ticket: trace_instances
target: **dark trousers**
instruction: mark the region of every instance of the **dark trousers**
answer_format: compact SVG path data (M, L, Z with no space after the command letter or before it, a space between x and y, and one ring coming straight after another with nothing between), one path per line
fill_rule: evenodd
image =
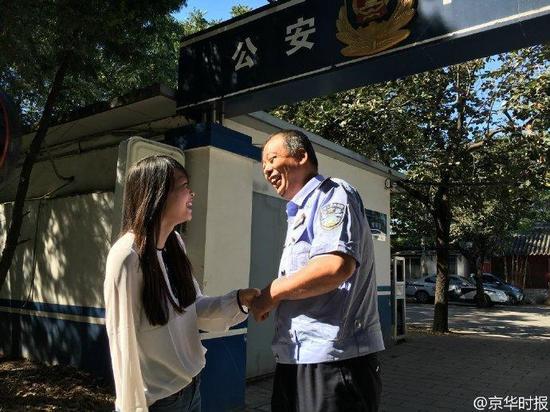
M201 412L200 381L200 374L196 375L190 384L174 394L159 400L149 406L149 412Z
M382 388L380 365L375 353L359 357L340 361L312 364L276 364L273 393L271 402L272 412L335 412L339 411L354 412L377 412L379 407Z

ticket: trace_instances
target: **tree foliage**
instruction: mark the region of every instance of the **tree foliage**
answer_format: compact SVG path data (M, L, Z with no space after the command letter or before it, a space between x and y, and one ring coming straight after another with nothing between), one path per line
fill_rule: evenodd
M517 229L522 216L548 186L549 112L550 104L548 94L550 88L548 46L538 46L415 75L383 84L373 85L275 109L274 114L406 174L407 179L398 183L405 196L397 194L392 199L394 240L401 245L416 243L421 239L436 247L438 260L434 330L447 331L446 297L448 284L448 250L452 243L467 239L480 247L481 238L497 240Z
M55 118L71 111L78 107L119 96L133 89L157 82L175 85L178 44L183 33L181 25L169 14L185 4L185 0L161 0L153 2L141 1L131 3L102 1L74 2L66 0L52 1L7 0L0 16L1 35L0 40L0 87L13 97L22 109L24 123L28 129L35 129L41 116L57 70L63 64L67 67L63 82L63 92L59 95L52 113Z
M174 49L177 34L165 29L175 23L170 14L185 4L185 0L136 1L131 3L99 0L80 2L65 0L48 1L12 0L3 3L0 25L1 29L0 44L0 87L10 93L22 110L24 125L36 130L23 162L8 231L0 260L0 288L4 283L17 246L23 219L23 208L35 159L40 151L51 122L79 106L108 98L149 81L151 71L167 76L171 68L165 68L165 63L171 61L170 49ZM163 43L169 43L168 49L161 47Z
M236 17L246 13L252 11L252 8L248 6L244 5L240 5L238 4L233 6L232 7L230 13L232 17Z
M487 96L488 108L486 122L479 122L486 130L485 135L492 134L499 137L481 141L485 146L471 152L470 165L470 179L476 183L489 182L482 187L474 188L467 186L459 194L454 211L455 217L452 228L454 242L471 261L483 262L484 258L499 254L504 254L508 251L512 235L519 231L532 227L534 222L548 219L549 208L547 202L550 183L548 168L548 154L550 149L549 130L549 103L550 69L548 47L537 47L511 53L491 61L498 63L494 70L484 75L479 85L481 93Z

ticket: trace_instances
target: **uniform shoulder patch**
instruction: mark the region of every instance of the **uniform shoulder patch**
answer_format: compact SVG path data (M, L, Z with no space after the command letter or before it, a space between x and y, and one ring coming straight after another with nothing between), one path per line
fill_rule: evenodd
M321 208L320 213L320 219L321 227L326 230L330 230L335 228L340 225L343 221L345 213L346 206L341 203L333 202L325 205Z

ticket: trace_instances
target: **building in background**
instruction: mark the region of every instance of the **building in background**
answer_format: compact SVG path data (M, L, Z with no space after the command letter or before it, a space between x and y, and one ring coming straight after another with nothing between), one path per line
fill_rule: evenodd
M545 289L549 288L550 276L550 224L538 224L529 233L521 235L514 236L511 246L506 256L494 257L491 259L489 271L496 274L504 280L515 284L520 287L530 289Z
M403 257L405 260L405 276L407 280L412 279L418 279L430 275L436 275L437 269L437 256L435 250L410 249L394 252L391 257ZM467 259L459 252L450 250L449 253L449 274L467 277L471 272Z

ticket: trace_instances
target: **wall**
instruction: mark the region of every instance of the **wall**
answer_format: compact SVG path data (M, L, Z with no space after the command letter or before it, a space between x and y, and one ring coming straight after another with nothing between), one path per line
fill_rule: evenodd
M550 278L550 256L545 255L528 256L528 263L525 271L526 275L525 282L525 288L530 289L547 289ZM523 288L523 277L525 261L525 256L517 257L512 262L512 257L506 257L507 261L508 281ZM492 269L491 272L505 280L505 275L506 271L504 265L504 259L501 257L492 257L491 262Z
M1 353L14 353L49 363L71 364L109 378L111 373L108 352L108 343L104 326L103 284L105 263L110 245L113 212L113 191L62 197L56 199L28 202L21 239L29 239L19 247L8 281L0 293L0 331L10 339L3 339L0 348ZM192 186L197 194L194 204L194 219L190 222L184 235L197 278L205 294L217 295L248 286L250 251L250 225L252 209L252 160L217 148L203 147L186 151L186 163ZM201 337L207 350L207 367L203 375L203 388L217 396L204 397L204 410L222 410L244 404L244 377L246 324L241 324L224 333L203 333ZM114 187L117 147L106 150L56 161L61 171L79 173L74 183L78 190L92 190L94 183ZM57 183L46 162L38 165L34 190L38 191L40 186ZM0 234L6 233L11 204L0 205ZM98 173L98 166L105 170L104 174ZM222 388L220 382L227 382Z
M246 288L249 284L252 207L252 160L229 151L210 146L185 150L186 167L190 177L191 187L196 194L193 204L193 219L188 223L184 236L189 256L194 268L195 276L201 285L203 293L210 296L221 295L235 289ZM203 374L203 393L216 394L211 396L203 396L203 410L210 411L228 410L244 404L247 322L243 322L226 332L201 333L203 344L207 349L207 365Z
M6 283L0 292L0 326L3 336L10 337L1 341L0 351L6 354L18 355L53 363L69 363L107 376L110 367L106 355L107 343L103 319L103 282L106 257L109 249L113 200L113 192L102 192L26 203L26 214L20 239L24 241L18 248ZM4 236L11 211L11 204L0 205L0 234Z
M72 183L56 191L57 199L29 202L21 239L29 239L20 246L7 283L0 293L0 331L11 338L2 340L0 350L7 353L17 347L22 348L23 355L53 363L69 363L105 376L110 375L102 296L105 259L109 249L113 211L113 193L118 149L116 145L58 158L56 164L61 174L76 177ZM184 236L196 276L205 294L216 295L249 285L262 287L276 271L284 234L284 214L284 203L263 178L259 162L244 155L208 145L186 150L186 164L196 196L192 221L188 223ZM204 376L204 391L216 391L217 396L205 398L205 410L220 410L229 405L241 405L244 399L244 386L247 328L249 345L261 358L255 373L249 370L248 377L270 370L273 361L269 345L272 329L268 323L260 325L263 329L257 329L254 321L236 326L226 333L203 333L202 338L207 350L207 366ZM366 207L386 214L389 227L389 192L384 189L385 177L361 168L359 164L335 159L321 151L319 157L322 174L345 178L359 189ZM382 240L375 240L380 317L387 338L390 329L389 292L389 236ZM32 196L40 196L64 184L55 175L49 162L39 162L33 174ZM269 247L261 252L253 234L256 230L278 247ZM1 206L0 237L5 233L10 205ZM266 134L255 130L253 140L257 145ZM3 200L13 198L13 188L6 192L2 191Z
M262 288L271 282L277 275L280 257L282 253L286 232L286 201L278 197L270 196L262 193L254 192L253 198L252 233L252 242L249 247L251 251L250 270L250 286ZM274 329L274 317L270 316L264 321L259 323L249 320L247 340L247 377L254 377L263 375L273 372L275 367L275 360L271 351L271 345Z
M52 165L46 158L35 163L31 176L27 199L42 197L50 193L55 197L59 197L77 194L106 191L113 191L116 176L117 142L110 142L110 147L90 149L80 154L64 155L55 159L55 164L58 171L63 177L74 177L73 181L68 184L56 176ZM7 184L2 183L0 194L0 204L14 200L17 186L19 170L15 170L8 179ZM68 148L69 152L78 151L78 144Z
M371 167L354 160L345 157L329 149L314 144L319 163L319 171L322 175L342 178L357 188L362 198L366 208L386 214L388 233L390 229L390 193L385 187L386 175L374 172ZM251 125L246 125L238 121L229 119L224 121L225 126L250 136L254 145L259 146L263 145L268 136L280 129L271 125L247 118ZM385 240L375 240L376 265L378 286L390 286L390 240L388 235ZM260 164L256 162L253 172L253 191L271 196L277 197L276 193L263 177Z
M207 167L208 183L205 202L209 205L203 208L202 212L207 211L204 230L205 235L204 244L195 241L194 234L198 231L194 224L195 218L191 223L189 229L189 239L190 251L203 250L204 258L203 286L205 291L210 294L221 294L233 289L248 286L251 235L250 234L250 224L252 213L252 160L229 152L212 147L204 149L193 149L186 154L189 164L189 172L193 183L198 171L195 166L194 155L200 155L197 151L206 150L209 156ZM200 191L204 191L204 186L196 188ZM197 199L203 196L198 192ZM201 265L200 260L193 260Z
M344 179L357 188L363 200L365 208L386 214L387 218L388 232L390 229L389 225L390 219L390 194L389 190L385 189L385 177L358 168L322 154L318 154L319 166L319 172L325 176L330 176ZM391 258L390 249L390 238L388 234L385 239L377 238L374 242L376 261L377 282L379 286L389 287L390 283L390 262ZM278 198L278 196L272 187L266 181L263 176L259 163L257 163L253 171L253 184L254 192L259 193Z

